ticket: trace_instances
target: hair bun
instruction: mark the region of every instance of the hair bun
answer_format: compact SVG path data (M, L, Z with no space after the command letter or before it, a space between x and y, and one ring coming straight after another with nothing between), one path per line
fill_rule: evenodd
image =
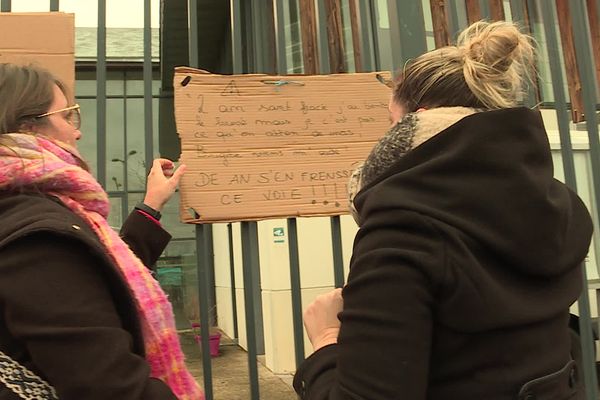
M521 32L515 24L503 21L491 22L480 21L473 24L459 35L457 46L462 51L464 58L464 64L463 71L468 85L475 95L487 106L491 108L504 107L514 102L523 90L523 82L531 79L531 72L534 67L535 51L533 38Z

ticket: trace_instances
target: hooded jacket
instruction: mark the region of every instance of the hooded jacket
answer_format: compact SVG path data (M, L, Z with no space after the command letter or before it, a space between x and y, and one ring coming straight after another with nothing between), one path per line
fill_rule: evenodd
M339 316L342 324L337 344L322 348L301 364L293 384L303 399L434 400L482 399L493 400L523 399L533 395L538 400L576 398L581 391L577 370L570 355L571 341L568 328L569 308L581 292L581 267L590 245L592 225L588 211L578 196L554 177L551 153L540 113L526 108L516 108L475 113L462 118L408 151L366 182L353 200L360 226L355 240L347 286L343 290L344 307ZM419 116L410 120L419 128Z
M144 345L139 321L133 298L122 276L89 226L56 198L39 194L0 193L0 350L53 385L62 399L174 400L175 396L164 382L150 377L150 368L144 357ZM170 240L170 235L155 222L138 212L132 212L124 223L120 232L123 239L147 267L154 264ZM19 397L0 383L0 400L15 400Z

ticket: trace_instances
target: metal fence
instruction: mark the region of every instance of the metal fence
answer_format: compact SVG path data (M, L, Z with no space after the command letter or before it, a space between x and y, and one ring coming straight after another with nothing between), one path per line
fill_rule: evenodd
M300 50L289 50L289 16L284 15L284 9L291 9L298 19L302 56L302 72L308 74L381 70L400 67L409 59L437 46L450 42L471 21L481 18L494 19L510 18L535 31L531 15L537 13L544 30L533 33L543 34L553 96L550 102L540 98L539 90L533 89L525 102L532 106L538 104L556 110L560 136L560 146L566 183L576 191L577 184L571 136L571 129L576 105L582 105L578 112L588 117L587 129L595 199L600 199L600 146L596 116L598 104L597 82L598 44L591 37L598 37L598 22L599 0L568 0L568 6L572 39L572 49L566 46L557 26L562 30L557 12L564 12L567 1L500 0L420 1L388 0L273 0L269 2L254 0L229 0L229 26L231 55L230 68L233 73L271 73L286 74L291 69L287 62L291 52ZM241 237L243 260L243 278L250 396L252 400L260 399L257 358L264 350L257 222L241 222ZM212 225L195 225L204 386L207 400L213 400L212 369L209 347L210 310L214 303L214 247ZM106 127L107 109L106 0L97 0L97 56L96 60L97 102L97 179L106 187ZM302 318L302 286L300 271L298 229L296 218L287 219L289 250L294 347L296 366L305 358ZM153 137L151 22L152 5L150 0L144 0L144 55L143 60L145 149L144 154L146 165L150 165L154 154ZM584 269L584 289L579 301L580 327L584 360L584 373L587 400L598 398L587 276ZM203 46L198 32L202 0L187 0L189 66L199 67L199 50ZM341 287L345 284L340 217L331 217L331 245L333 250L334 286ZM238 336L233 258L234 231L229 224L228 232L231 268L234 336ZM389 37L382 36L377 25L383 2L389 21ZM580 94L570 90L566 94L563 76L571 77L575 73L581 84ZM575 67L561 62L568 50L573 50L576 60ZM0 0L0 11L11 11L11 0ZM49 11L59 11L59 0L49 0ZM600 209L594 203L595 219L600 220ZM389 41L389 47L382 45L382 41ZM344 27L351 33L344 36ZM391 65L384 60L391 57Z

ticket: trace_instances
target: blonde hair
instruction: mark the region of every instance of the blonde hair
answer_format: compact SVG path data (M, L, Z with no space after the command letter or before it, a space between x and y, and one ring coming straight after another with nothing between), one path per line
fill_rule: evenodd
M404 69L399 75L394 90L394 100L411 112L423 107L430 108L445 106L461 106L488 109L508 108L516 106L526 90L527 85L535 74L535 42L532 37L521 32L515 24L503 21L492 22L478 21L467 28L458 36L457 46L448 46L428 52L408 62Z

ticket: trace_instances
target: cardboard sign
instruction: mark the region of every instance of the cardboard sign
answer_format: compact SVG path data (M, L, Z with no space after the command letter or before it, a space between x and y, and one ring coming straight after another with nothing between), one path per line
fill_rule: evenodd
M70 14L58 12L36 13L0 13L0 63L14 63L24 65L32 64L47 69L66 84L73 91L75 80L74 41L74 14Z
M307 76L217 75L185 67L176 68L174 77L176 122L182 145L181 162L186 164L188 169L181 182L181 221L190 223L221 222L304 216L339 215L348 213L348 181L355 167L366 158L376 142L389 128L388 106L390 90L382 81L391 79L388 72Z

